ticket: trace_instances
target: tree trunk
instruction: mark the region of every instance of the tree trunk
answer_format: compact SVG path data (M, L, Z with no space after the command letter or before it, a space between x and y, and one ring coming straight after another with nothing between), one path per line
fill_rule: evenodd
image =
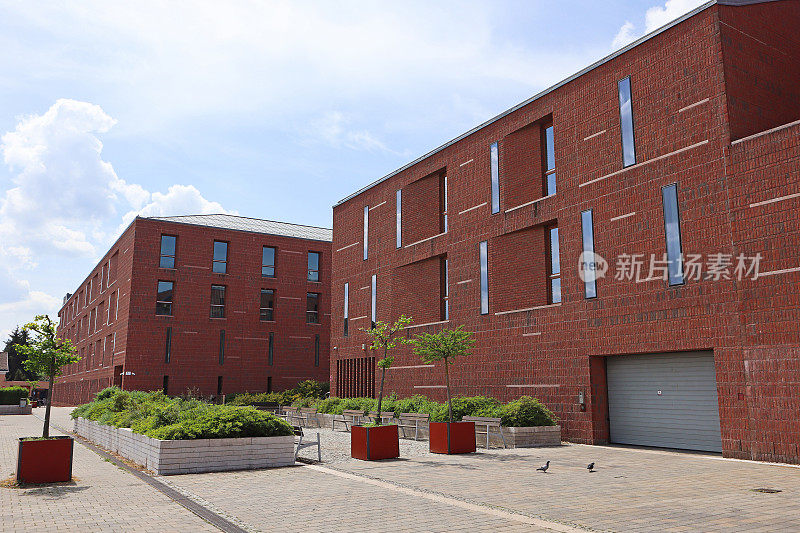
M55 354L53 360L51 364L51 369L49 378L48 393L44 423L43 432L43 438L49 438L49 432L51 409L52 402L53 396L53 392L55 372Z
M381 382L377 407L377 417L375 421L376 425L380 426L382 421L381 419L381 415L382 401L384 385L385 373L386 369L382 368Z
M445 365L446 383L447 399L448 407L449 423L453 423L452 409L450 392L449 381L449 375L448 362L446 358L444 360Z

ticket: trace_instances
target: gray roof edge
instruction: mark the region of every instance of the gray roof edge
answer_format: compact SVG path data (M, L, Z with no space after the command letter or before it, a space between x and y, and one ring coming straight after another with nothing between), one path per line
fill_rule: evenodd
M277 223L278 224L283 224L301 227L326 230L332 232L332 228L308 225L289 222L266 219L262 219L254 217L250 217L239 215L235 215L227 213L206 213L202 214L179 215L156 217L145 217L139 216L138 218L157 220L170 221L175 218L210 216L227 216L251 220Z
M574 74L560 81L518 104L506 110L485 122L473 128L386 175L354 192L332 206L335 208L388 179L402 172L433 155L460 141L478 131L542 97L619 56L637 46L716 4L727 4L736 5L742 3L759 3L772 0L710 0L661 27L641 37L618 50L593 63Z
M306 240L311 241L332 243L332 229L328 228L312 226L305 226L298 224L262 219L258 219L251 217L243 217L236 215L229 215L241 218L248 218L252 220L263 220L269 222L323 230L331 233L330 239L298 236L294 235L283 235L278 233L253 230L236 228L230 228L219 226L213 226L196 223L194 222L173 220L173 218L196 216L204 216L202 215L179 215L175 217L145 217L137 216L136 218L142 220L151 220L177 224L216 228L227 231L234 231L250 233L295 239Z

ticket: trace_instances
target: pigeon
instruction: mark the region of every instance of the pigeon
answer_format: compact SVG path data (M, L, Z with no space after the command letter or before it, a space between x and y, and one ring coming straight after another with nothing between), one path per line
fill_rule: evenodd
M595 471L594 470L595 463L593 462L587 465L587 469L588 469L590 473Z
M536 469L537 471L541 471L545 473L546 473L549 467L550 461L548 460L545 464L541 466Z

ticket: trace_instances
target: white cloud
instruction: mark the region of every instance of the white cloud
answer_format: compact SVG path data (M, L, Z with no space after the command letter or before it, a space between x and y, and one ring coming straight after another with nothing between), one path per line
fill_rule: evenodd
M629 21L625 22L613 40L611 48L618 49L626 45L642 36L663 26L706 2L703 0L667 0L664 4L651 7L647 9L644 19L644 29L640 31L636 25Z
M388 148L386 144L365 129L350 128L354 119L338 111L331 111L326 113L321 117L312 121L306 132L307 138L312 141L319 140L330 146L337 148L344 147L355 150L381 151L396 153Z
M102 143L99 137L117 123L98 105L61 98L43 114L21 117L14 130L0 136L0 151L11 174L11 187L0 195L0 329L8 329L12 322L21 323L38 313L58 311L59 299L33 287L27 280L33 275L63 277L62 262L68 259L82 259L81 265L88 270L129 221L139 214L146 216L227 212L221 204L207 200L193 185L171 185L166 192L151 192L139 185L128 183L117 175L112 165L102 159ZM65 285L63 292L74 289Z

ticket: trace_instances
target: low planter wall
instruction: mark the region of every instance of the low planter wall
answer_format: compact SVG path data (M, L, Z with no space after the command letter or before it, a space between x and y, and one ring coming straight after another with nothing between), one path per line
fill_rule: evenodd
M555 426L515 427L503 427L503 433L508 447L520 448L525 447L556 446L561 445L561 426ZM502 442L498 436L494 436L489 442L496 442L502 446ZM485 444L485 435L484 437L484 446Z
M21 415L32 414L32 406L29 404L21 408L18 404L16 405L0 405L0 415Z
M253 469L262 468L294 465L294 436L180 440L161 440L134 433L128 428L118 428L82 418L76 418L74 422L74 432L104 448L120 455L160 475Z

